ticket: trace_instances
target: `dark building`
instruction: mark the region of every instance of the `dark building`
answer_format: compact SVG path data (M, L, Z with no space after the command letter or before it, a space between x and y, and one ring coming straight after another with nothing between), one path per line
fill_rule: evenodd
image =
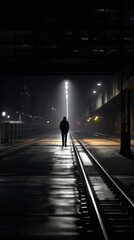
M114 1L98 0L69 1L52 0L44 1L36 0L10 1L6 0L1 3L0 16L0 58L2 66L3 66L2 71L19 72L44 72L70 72L78 72L99 72L120 71L131 57L133 57L134 51L134 2L131 0L112 0Z
M28 116L29 115L30 115L31 110L30 112L31 104L31 94L30 90L27 85L24 85L24 86L20 94L21 108L21 112L22 112Z
M121 131L125 131L129 132L130 128L130 111L125 107L131 99L128 89L133 89L133 84L131 84L134 73L133 69L134 57L134 0L83 0L79 1L73 0L58 1L52 0L43 1L39 0L27 0L13 1L6 0L1 3L0 14L0 54L1 74L5 73L14 74L48 74L52 73L77 74L115 74L120 82L121 98L122 105L121 110ZM129 83L127 88L125 82ZM26 111L29 112L29 106Z

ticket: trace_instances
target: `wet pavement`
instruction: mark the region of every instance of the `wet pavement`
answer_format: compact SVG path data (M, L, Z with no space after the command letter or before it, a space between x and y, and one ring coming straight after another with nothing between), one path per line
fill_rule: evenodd
M52 136L38 140L33 139L33 141L30 139L21 144L18 145L19 151L14 151L17 145L15 143L7 146L6 154L1 152L0 159L0 238L5 240L12 239L42 239L55 240L65 239L72 240L81 238L81 217L78 194L77 183L75 176L72 150L69 140L68 142L68 146L63 148L61 146L61 138L60 133ZM86 146L102 165L119 183L126 191L126 188L134 200L134 161L119 154L120 144L116 139L110 140L91 137L93 138L82 138ZM84 156L84 163L90 165L91 164L86 156ZM90 174L92 178L92 166L90 166Z
M77 189L77 185L74 174L73 160L71 147L68 141L68 146L63 148L61 146L61 139L60 135L54 135L56 137L39 140L26 149L24 149L18 153L13 154L1 157L0 166L0 235L1 239L70 239L78 239L80 230L80 216L79 209L77 206L78 194Z

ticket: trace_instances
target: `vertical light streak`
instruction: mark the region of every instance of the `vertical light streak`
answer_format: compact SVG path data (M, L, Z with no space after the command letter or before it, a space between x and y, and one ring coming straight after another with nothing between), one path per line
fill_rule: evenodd
M69 116L68 111L68 91L69 85L68 87L68 82L66 80L65 85L65 93L66 107L66 117L68 120L68 114Z

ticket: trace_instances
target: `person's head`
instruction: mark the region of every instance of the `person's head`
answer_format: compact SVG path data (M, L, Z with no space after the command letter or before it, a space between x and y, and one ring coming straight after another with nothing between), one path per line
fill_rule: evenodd
M66 121L66 117L64 115L63 120Z

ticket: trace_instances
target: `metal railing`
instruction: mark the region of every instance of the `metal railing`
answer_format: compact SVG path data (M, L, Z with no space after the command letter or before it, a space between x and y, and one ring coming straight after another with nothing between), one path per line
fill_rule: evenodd
M9 123L1 123L0 126L0 142L2 143L6 143L10 141L14 141L18 139L22 139L26 138L35 134L37 134L41 133L46 130L46 129L44 125L34 125L34 126L29 124Z

